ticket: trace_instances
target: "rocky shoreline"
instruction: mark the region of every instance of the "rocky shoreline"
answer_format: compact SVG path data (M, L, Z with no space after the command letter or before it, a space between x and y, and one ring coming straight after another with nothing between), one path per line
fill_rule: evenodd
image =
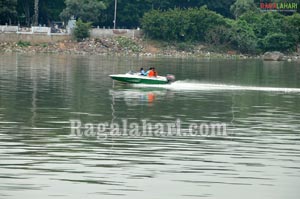
M183 58L187 57L210 58L240 59L264 59L264 55L247 55L241 54L235 51L229 51L221 53L210 51L205 45L195 45L190 49L184 46L178 49L178 46L171 45L163 46L159 45L147 40L137 39L132 39L121 37L117 38L112 38L90 39L81 42L77 42L72 40L67 40L59 42L44 43L32 44L28 42L21 41L17 42L0 42L0 53L10 53L14 52L28 54L43 53L66 54L91 55L106 55L129 56L159 57L176 57ZM300 54L296 54L290 55L281 55L281 59L276 61L300 61Z

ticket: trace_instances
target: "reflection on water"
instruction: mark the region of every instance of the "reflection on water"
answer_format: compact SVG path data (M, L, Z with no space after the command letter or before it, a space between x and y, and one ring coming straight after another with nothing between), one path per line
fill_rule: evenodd
M113 100L117 99L120 100L124 100L127 106L136 106L145 104L150 105L152 105L158 98L158 100L162 99L166 99L169 97L171 97L172 93L165 89L145 88L138 89L130 88L124 88L126 89L118 88L114 88L116 89L111 89L109 90L109 94L111 95ZM132 85L128 85L129 87Z
M299 67L296 63L278 62L271 63L252 60L235 61L231 60L158 59L45 55L15 55L0 55L0 198L99 198L193 198L197 197L214 198L299 198L300 172L300 151L299 138L300 130ZM179 119L186 125L193 122L200 123L224 122L230 125L232 132L226 137L115 137L100 141L95 138L70 136L70 118L93 123L119 121L126 118L131 122L137 122L146 119L153 123L159 122L166 123ZM180 81L162 88L158 87L123 85L113 83L107 75L135 69L145 65L156 66L160 74L173 73Z

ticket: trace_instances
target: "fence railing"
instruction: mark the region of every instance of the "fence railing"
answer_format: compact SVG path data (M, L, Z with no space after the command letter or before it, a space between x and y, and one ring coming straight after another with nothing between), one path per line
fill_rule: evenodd
M4 33L8 33L27 34L38 34L55 35L59 35L59 34L63 35L67 35L71 34L71 33L70 29L56 29L49 27L34 26L30 27L9 26L5 25L0 25L0 32Z
M51 36L51 35L55 36L60 35L71 35L71 29L69 28L64 29L60 28L46 27L38 26L26 27L12 26L4 25L0 25L0 33L6 33L27 34L41 34ZM122 36L135 38L136 37L140 37L142 33L140 29L116 29L102 28L96 27L98 28L92 28L90 32L92 38L110 37L117 36Z

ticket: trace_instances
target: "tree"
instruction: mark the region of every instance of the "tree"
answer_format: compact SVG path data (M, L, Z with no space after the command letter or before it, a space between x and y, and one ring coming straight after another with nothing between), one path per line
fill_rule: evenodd
M236 19L244 13L250 11L257 11L258 9L255 4L254 1L255 0L237 0L232 6L231 4L230 10L235 17Z
M84 21L90 21L93 23L97 23L102 10L106 8L105 4L101 1L93 0L65 0L66 8L61 12L60 17L65 21L69 20L73 15L76 19L81 19Z
M40 9L39 16L39 20L41 24L47 24L49 27L53 21L59 21L61 20L59 16L59 15L63 10L65 7L64 1L60 0L42 0L44 1L40 1L39 11Z
M38 26L39 22L39 0L34 0L34 23L32 23L36 26Z
M12 22L16 19L17 15L16 7L17 5L17 0L0 0L0 24L6 24L4 23L12 24Z
M157 10L166 11L170 9L178 8L180 9L197 8L206 5L208 9L216 12L224 16L232 17L230 10L230 6L237 0L219 0L217 1L207 0L150 0L118 0L118 8L117 12L118 20L118 26L130 28L135 28L141 26L141 19L144 14L152 10ZM114 0L103 0L107 8L107 9L103 11L102 16L103 21L99 21L99 25L107 26L111 26L113 21L114 7Z
M47 24L49 27L53 21L59 21L61 20L59 16L59 15L63 10L65 7L64 1L60 0L39 0L38 5L38 23L41 24ZM37 5L35 1L37 0L17 0L17 5L18 19L20 24L23 25L30 26L31 24L35 24L35 10L34 6Z
M32 16L34 12L34 1L32 0L18 0L17 3L17 8L19 23L22 25L30 26L32 22Z

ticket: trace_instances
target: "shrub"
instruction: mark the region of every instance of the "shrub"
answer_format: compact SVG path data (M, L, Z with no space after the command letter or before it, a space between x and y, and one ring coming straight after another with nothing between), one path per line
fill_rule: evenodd
M230 43L230 41L228 37L230 36L230 32L231 32L230 26L225 26L221 25L223 26L218 26L213 28L206 32L205 37L205 41L210 44L213 45L226 45Z
M242 20L228 20L228 25L224 26L217 26L207 31L205 38L205 41L213 45L221 45L224 47L230 47L239 51L243 53L255 53L258 51L257 46L257 39L253 30L247 23L246 21Z
M80 18L76 23L76 27L74 29L73 34L74 38L78 41L82 41L84 39L89 37L90 36L90 32L89 31L91 27L91 23L87 23L83 22Z
M279 33L269 33L261 42L261 44L264 50L267 51L273 50L286 51L293 48L294 44L293 40L286 35L287 34Z
M154 39L166 40L167 41L204 41L205 33L209 30L217 26L226 24L226 21L224 17L214 12L207 9L208 8L204 6L200 8L191 8L182 10L177 8L168 10L168 11L153 10L145 14L142 19L142 25L143 29L148 36Z
M300 14L296 13L289 16L285 16L277 12L267 12L263 13L259 12L255 9L246 12L247 9L237 10L236 16L240 16L236 20L228 19L204 7L198 8L180 9L176 8L165 11L157 10L153 10L145 14L142 19L142 23L143 29L146 35L154 39L162 40L170 42L180 42L177 48L181 50L187 49L181 42L187 42L191 43L204 41L210 44L225 47L230 47L244 53L259 53L267 50L290 51L295 50L300 42ZM240 0L238 4L250 3L252 6L252 1ZM234 9L240 9L239 7Z
M21 40L19 41L18 41L17 45L21 47L26 47L31 46L31 43L27 41L23 41Z
M258 49L262 51L274 50L281 51L287 51L294 50L296 47L300 37L300 14L296 13L290 16L285 16L276 12L258 13L252 12L248 12L243 15L239 18L246 21L253 30L258 40Z
M238 50L243 53L255 53L258 51L257 46L257 38L253 30L246 21L242 20L236 20L238 21L234 21L231 25L231 31L227 34L230 34L226 37L229 38L229 42L231 43L232 47Z
M297 47L300 41L300 14L298 13L294 13L294 14L285 18L285 24L284 22L286 33L289 39L294 41L294 47L298 48Z

